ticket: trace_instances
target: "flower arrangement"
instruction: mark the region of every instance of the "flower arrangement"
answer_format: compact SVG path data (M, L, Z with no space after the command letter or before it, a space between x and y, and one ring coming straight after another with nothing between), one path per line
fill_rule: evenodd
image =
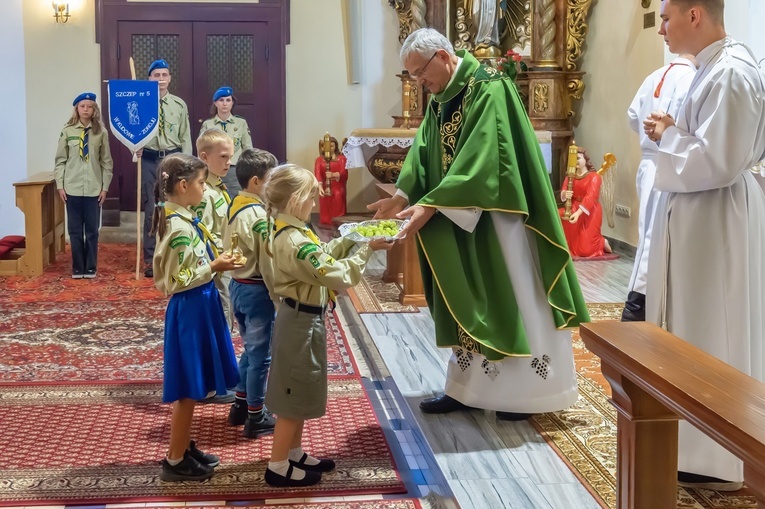
M507 52L504 57L499 59L497 65L498 70L505 73L514 83L519 71L527 71L527 66L522 60L522 55L510 49Z

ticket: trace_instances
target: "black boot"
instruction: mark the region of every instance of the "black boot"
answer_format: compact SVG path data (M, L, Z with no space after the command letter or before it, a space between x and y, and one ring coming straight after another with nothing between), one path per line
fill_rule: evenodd
M634 322L645 321L645 295L634 291L630 291L622 314L621 321L626 322Z
M450 412L460 410L470 410L475 408L468 406L445 394L434 398L424 399L419 405L422 412L426 413L435 414L449 413Z

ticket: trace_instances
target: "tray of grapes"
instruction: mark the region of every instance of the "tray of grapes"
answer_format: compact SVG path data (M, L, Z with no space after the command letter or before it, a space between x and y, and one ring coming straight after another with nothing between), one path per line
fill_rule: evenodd
M340 225L338 229L341 236L359 243L365 243L378 238L383 238L391 242L401 230L406 222L402 220L394 219L387 220L369 220L358 223L345 223Z

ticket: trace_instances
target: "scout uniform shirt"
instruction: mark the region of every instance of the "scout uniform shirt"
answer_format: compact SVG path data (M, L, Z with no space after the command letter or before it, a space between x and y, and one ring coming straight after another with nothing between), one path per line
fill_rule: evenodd
M304 304L316 306L325 306L330 299L329 290L339 290L352 287L360 282L364 268L373 251L368 244L363 244L353 256L345 258L350 250L354 246L354 242L343 238L334 239L328 243L321 243L314 233L301 220L286 214L278 214L274 224L272 246L274 275L273 292L281 297L289 298Z
M156 133L144 147L154 151L163 150L181 149L183 153L191 155L192 149L188 111L186 103L181 99L173 94L167 93L160 101L160 116Z
M234 140L234 153L231 159L231 164L235 166L243 150L254 148L253 145L249 128L247 122L244 118L234 115L230 115L228 119L222 120L216 115L215 117L205 120L201 127L200 136L206 131L210 129L219 129L227 133Z
M113 162L110 152L107 131L102 128L101 132L94 135L91 128L87 133L87 156L82 156L80 147L85 127L80 121L75 125L65 126L60 135L55 158L55 167L54 172L57 188L65 190L66 194L73 196L81 196L96 197L103 191L108 191L113 174Z
M201 203L192 209L201 220L215 239L215 243L218 249L222 251L222 239L225 226L228 223L227 214L231 199L222 182L220 177L208 171L208 176L206 182L207 185Z
M266 251L270 228L266 212L261 199L255 194L242 190L233 200L227 214L228 224L225 230L223 245L226 250L231 249L231 234L236 233L239 239L238 245L247 260L244 266L231 272L232 277L236 279L254 279L262 278L269 289L273 287L273 277L272 260Z
M167 220L167 230L165 235L162 239L158 239L153 260L153 267L155 286L165 294L174 294L204 285L212 280L214 275L210 266L210 251L216 254L208 242L204 241L197 228L193 224L196 219L194 215L190 210L172 202L166 202L164 207Z

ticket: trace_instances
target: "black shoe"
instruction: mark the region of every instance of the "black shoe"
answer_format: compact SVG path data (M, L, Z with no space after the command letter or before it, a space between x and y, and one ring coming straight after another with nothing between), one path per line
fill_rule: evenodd
M321 474L317 472L305 471L305 477L302 479L292 479L291 477L294 467L293 465L290 465L285 477L267 468L264 478L266 483L274 487L299 487L315 485L321 481Z
M419 407L422 412L432 414L440 414L460 410L470 410L475 409L466 405L445 394L434 398L426 399L419 403Z
M236 398L230 409L228 419L229 424L233 426L239 426L245 424L248 417L248 406L246 400Z
M182 461L178 464L174 466L170 465L165 458L162 461L162 468L160 474L160 479L167 482L188 481L200 481L208 479L214 474L214 470L211 466L202 464L191 456L186 452Z
M526 420L533 415L532 414L526 413L505 412L500 411L496 412L497 419L507 421L519 421Z
M244 425L243 433L242 433L245 438L257 438L261 436L273 433L276 421L275 417L269 412L264 409L261 413L261 417L255 418L248 416Z
M144 276L147 278L153 278L153 267L151 266L147 266L144 271Z
M87 270L83 277L86 279L92 279L96 278L96 274L97 274L95 270L89 270L88 272Z
M228 391L224 394L220 395L216 394L198 401L199 404L228 404L233 403L236 399L234 391Z
M189 456L196 460L200 463L212 467L219 465L220 461L219 457L215 455L203 452L197 448L194 440L191 440L189 448L187 452Z
M740 490L743 486L743 482L738 482L726 481L718 478L680 471L678 471L678 483L680 486L699 489L705 489L723 492L727 492Z
M645 321L645 295L634 291L630 291L622 313L621 322L636 322Z
M328 472L335 469L336 465L334 460L330 459L319 459L319 463L315 465L309 465L304 463L308 457L308 453L304 453L303 456L299 462L296 462L290 459L289 461L291 465L304 470L308 472Z

